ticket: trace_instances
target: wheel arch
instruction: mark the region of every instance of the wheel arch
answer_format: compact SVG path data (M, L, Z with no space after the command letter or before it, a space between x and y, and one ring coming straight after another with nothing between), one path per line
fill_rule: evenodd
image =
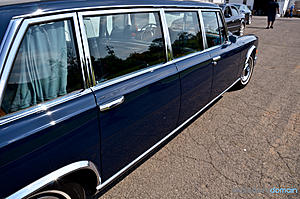
M255 56L253 57L255 60L257 46L253 45L252 44L251 49L250 47L246 55L245 65L247 63L251 55L253 54Z
M78 183L85 187L96 191L96 187L101 184L101 180L100 175L94 163L90 161L78 161L65 166L52 172L45 176L35 181L21 189L16 192L8 197L8 199L19 198L25 198L29 196L54 184L65 181L69 181L73 180ZM87 182L92 179L93 182Z

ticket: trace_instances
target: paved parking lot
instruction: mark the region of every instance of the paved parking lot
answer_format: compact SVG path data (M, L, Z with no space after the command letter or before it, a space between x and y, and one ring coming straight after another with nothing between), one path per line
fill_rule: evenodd
M247 26L246 34L253 33L260 37L259 57L252 80L245 89L226 93L222 98L146 161L101 196L101 198L231 198L300 198L300 64L300 19L280 19L276 21L274 29L266 30L266 17L255 17L252 25ZM288 194L274 194L269 191L272 187L298 188L298 195Z

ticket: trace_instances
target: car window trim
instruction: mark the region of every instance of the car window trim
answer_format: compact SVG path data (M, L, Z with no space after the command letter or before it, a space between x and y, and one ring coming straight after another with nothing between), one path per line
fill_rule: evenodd
M104 10L83 11L78 13L79 23L81 34L82 36L86 62L88 62L88 67L91 72L93 69L90 61L91 57L87 40L86 30L84 25L83 18L89 16L96 16L112 14L128 13L151 12L159 12L160 20L161 18L163 36L167 59L165 63L158 64L151 67L132 72L97 84L95 82L91 87L94 91L122 82L153 71L169 65L175 64L177 62L199 55L216 48L220 46L214 46L214 47L193 53L174 59L173 57L171 43L168 28L166 23L165 12L171 11L196 12L198 16L200 27L199 27L203 34L205 34L204 32L202 20L202 15L199 15L199 11L201 14L201 10L208 11L220 12L220 9L209 9L187 8L133 8L129 9ZM94 75L92 72L90 78L95 79ZM204 42L204 47L207 46L206 41L202 41ZM203 39L204 40L206 39L206 35Z
M81 47L82 46L80 34L78 26L77 27L78 22L76 13L67 13L65 14L54 15L39 17L35 18L23 19L22 24L19 24L19 30L15 34L15 38L10 40L10 49L6 52L7 56L6 61L3 66L3 70L1 75L0 84L0 106L2 103L2 101L7 82L12 68L20 46L27 31L30 25L38 24L67 19L71 19L75 31L73 35L74 35L74 42L77 47L79 60L83 60L83 51ZM86 84L84 64L80 61L80 65L82 73L82 79L84 86L84 88L72 92L60 97L54 99L49 101L46 101L26 109L14 112L1 117L0 118L0 126L7 123L24 117L43 110L47 107L47 109L56 105L70 100L82 95L84 95L90 92Z
M203 21L203 17L202 12L215 12L216 15L217 15L218 11L220 13L222 20L223 26L226 27L226 32L225 41L222 43L218 45L208 48L207 40L206 35L205 33L205 38L207 49L204 50L210 51L218 48L227 43L225 42L228 42L228 33L227 26L225 26L224 22L224 18L220 10L210 10L204 9L206 10L201 10L201 16ZM204 21L203 23L203 28L204 34L205 32ZM218 23L218 27L220 28L219 23ZM218 17L217 16L215 17L217 17L217 21L218 21ZM219 36L221 37L221 33Z
M85 60L91 60L91 56L85 28L83 18L89 16L96 16L113 14L130 13L152 12L157 12L160 18L161 22L162 33L164 41L166 61L165 63L161 63L153 66L126 74L97 84L93 81L92 89L95 90L101 89L105 87L113 85L121 82L141 75L146 73L151 72L160 68L170 65L170 61L172 61L172 49L168 31L165 19L165 10L161 8L132 8L128 9L104 10L84 11L78 13L79 20L79 24L83 41L84 50L85 54ZM87 61L89 70L92 71L94 70L90 61ZM95 76L94 76L93 71L90 75L91 79L95 80Z

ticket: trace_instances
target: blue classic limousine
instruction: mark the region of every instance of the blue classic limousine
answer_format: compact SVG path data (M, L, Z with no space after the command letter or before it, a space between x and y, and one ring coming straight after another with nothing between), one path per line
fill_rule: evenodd
M221 9L216 5L196 2L167 0L147 1L127 0L110 1L88 0L53 0L49 1L29 0L25 4L20 0L0 2L0 179L0 198L81 198L92 197L177 132L186 124L233 86L242 88L247 85L252 75L257 55L258 38L253 35L237 37L228 32Z

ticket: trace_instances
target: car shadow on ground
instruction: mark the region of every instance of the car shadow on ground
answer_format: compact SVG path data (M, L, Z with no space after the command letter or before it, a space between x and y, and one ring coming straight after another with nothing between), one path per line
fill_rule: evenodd
M253 29L266 29L266 27L261 27L253 26L249 26L246 28Z

